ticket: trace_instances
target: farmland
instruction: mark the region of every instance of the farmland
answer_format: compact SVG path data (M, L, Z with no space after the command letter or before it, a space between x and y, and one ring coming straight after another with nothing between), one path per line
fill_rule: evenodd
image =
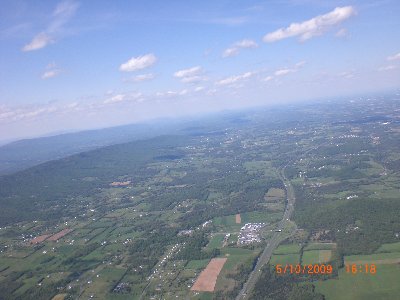
M397 252L399 243L383 244L375 253L368 255L360 255L344 256L345 264L363 266L360 270L364 271L354 274L343 269L339 271L338 278L316 283L317 290L323 293L327 299L345 299L349 298L354 299L393 299L393 295L399 294L400 289L397 283L400 276L400 269L399 265L400 259L400 252ZM376 265L376 272L374 275L365 273L365 264L371 265L372 264Z
M162 136L110 146L49 162L12 174L0 177L0 227L0 295L7 295L6 299L49 299L56 295L65 295L67 299L98 297L106 299L192 298L197 299L234 299L252 271L260 254L275 233L281 235L282 243L275 249L254 290L254 299L263 294L288 296L300 289L318 299L323 293L329 300L336 285L343 287L343 293L354 284L361 285L353 292L356 298L390 295L399 291L389 288L390 275L399 278L397 265L390 263L380 264L376 278L346 274L341 262L395 260L399 258L400 229L398 191L399 187L399 116L392 112L398 107L395 99L394 100L351 103L347 101L306 106L229 114L182 128L179 134ZM277 277L272 266L278 264L316 264L328 262L334 264L334 272L329 278ZM294 189L296 198L294 215L283 229L278 229L287 205L288 188L281 177L282 168ZM211 261L223 261L221 268L214 275L212 288L193 290L194 285ZM242 227L249 228L258 224L255 241L238 245ZM367 297L361 287L370 285L383 284ZM358 114L349 108L358 106Z

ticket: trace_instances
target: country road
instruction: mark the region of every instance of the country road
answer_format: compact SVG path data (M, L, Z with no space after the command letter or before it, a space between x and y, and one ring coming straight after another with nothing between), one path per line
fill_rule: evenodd
M277 246L281 243L284 238L283 232L275 232L262 253L259 258L257 263L254 269L250 274L242 289L237 296L235 300L250 299L251 291L252 291L261 274L262 267L267 264L271 257L273 252ZM286 190L287 202L286 206L285 211L281 220L278 224L277 230L283 230L289 222L294 210L295 197L293 188L289 180L285 177L284 170L287 165L280 171L280 178L283 182L285 186Z

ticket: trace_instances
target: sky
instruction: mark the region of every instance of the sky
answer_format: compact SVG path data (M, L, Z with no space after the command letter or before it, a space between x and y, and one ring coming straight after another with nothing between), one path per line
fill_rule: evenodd
M0 141L43 135L50 133L106 127L141 122L158 118L187 116L215 111L273 104L298 102L327 97L335 97L398 89L400 85L400 2L396 0L324 1L308 0L230 1L216 0L102 1L0 0Z

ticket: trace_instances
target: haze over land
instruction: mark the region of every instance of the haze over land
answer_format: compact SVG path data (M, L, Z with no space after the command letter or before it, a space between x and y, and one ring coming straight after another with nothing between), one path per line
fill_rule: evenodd
M233 2L221 1L80 1L54 2L6 1L0 13L0 140L5 140L40 135L55 131L105 127L138 122L159 117L171 117L274 103L302 101L317 98L398 89L400 74L400 5L398 1L308 1L298 0Z

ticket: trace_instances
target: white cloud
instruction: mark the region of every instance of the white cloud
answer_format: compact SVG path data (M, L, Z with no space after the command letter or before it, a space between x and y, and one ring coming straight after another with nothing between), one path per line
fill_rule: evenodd
M176 91L172 91L172 90L164 92L158 92L157 91L156 96L161 97L165 97L169 98L170 97L183 96L188 94L190 92L186 89L182 89L184 90Z
M400 52L391 56L388 56L387 59L389 61L400 60Z
M103 103L106 104L121 102L125 100L127 98L125 94L118 94L116 95L115 95L105 100Z
M398 66L394 65L387 65L389 66L385 66L378 69L380 71L385 71L394 70L398 68Z
M343 28L342 28L336 32L335 36L339 38L343 38L348 36L348 32L347 29Z
M283 76L288 74L291 73L297 72L297 69L281 69L274 72L275 77L276 76Z
M355 9L351 6L346 6L344 7L337 7L332 11L326 14L317 16L301 23L293 23L286 28L281 28L273 32L267 34L263 37L264 42L275 42L286 38L299 36L300 41L304 41L309 39L313 37L321 35L332 27L355 15Z
M50 63L46 66L46 71L42 74L41 78L43 79L47 79L52 78L58 76L61 72L61 71L54 62Z
M300 61L293 66L295 67L289 68L285 68L277 70L274 73L275 76L282 76L287 75L291 73L295 73L296 72L305 65L306 62L304 61Z
M340 77L342 77L346 79L351 79L355 77L354 71L350 70L352 71L345 71L340 73L339 76Z
M228 48L226 49L225 49L222 55L222 57L229 57L237 55L239 53L239 49L237 48Z
M264 78L263 81L270 81L276 77L284 76L296 72L303 67L306 63L305 61L301 61L297 63L292 67L287 67L280 69L276 70L273 74L274 75L270 75Z
M45 71L42 75L41 78L43 79L47 79L55 77L58 75L59 75L60 71L56 69L54 70Z
M273 76L268 76L263 79L263 80L267 82L273 79Z
M194 89L195 92L199 92L205 89L203 86L199 86Z
M256 73L251 72L247 72L245 73L240 75L228 77L217 82L215 83L218 85L227 85L232 84L245 79L249 78L255 74Z
M52 38L47 34L44 31L33 38L33 40L22 48L22 51L31 51L40 49L45 47L49 44L53 42Z
M130 72L139 70L144 69L153 65L157 60L156 56L155 55L150 53L151 54L142 55L144 56L133 57L126 62L120 65L119 70L125 72Z
M55 42L55 36L59 35L60 29L62 29L63 25L68 22L70 18L74 15L79 6L78 2L70 1L64 1L59 3L53 12L51 21L46 30L43 31L35 36L30 43L26 44L22 49L23 52L38 50L43 48L50 44Z
M177 71L173 74L174 77L179 78L182 82L187 83L193 83L206 80L206 77L203 76L203 71L201 67L200 66L196 66L194 67Z
M194 83L206 80L204 76L192 76L188 77L185 77L180 80L184 83Z
M253 48L258 47L257 43L255 41L247 39L245 39L240 41L236 43L235 42L235 46L239 47L240 48Z
M197 75L201 72L201 68L200 66L196 66L191 68L180 70L174 73L174 77L180 78L189 77Z
M254 48L258 47L258 44L254 41L249 39L245 39L235 43L230 47L224 50L222 57L229 57L237 55L240 51L240 49L249 48Z
M295 64L295 68L299 69L299 68L303 67L306 63L306 61L301 61Z
M104 101L102 102L105 104L113 104L122 102L129 101L139 100L143 98L143 95L139 92L135 93L129 94L117 94L113 96L112 96Z
M0 109L0 122L13 122L28 119L34 119L41 115L46 114L52 114L59 111L59 108L53 105L47 105L41 106L33 105L28 107L21 107L13 109L11 108Z
M155 75L151 73L147 73L149 74L143 74L137 75L132 78L130 78L123 81L132 82L140 82L154 79L155 77Z

